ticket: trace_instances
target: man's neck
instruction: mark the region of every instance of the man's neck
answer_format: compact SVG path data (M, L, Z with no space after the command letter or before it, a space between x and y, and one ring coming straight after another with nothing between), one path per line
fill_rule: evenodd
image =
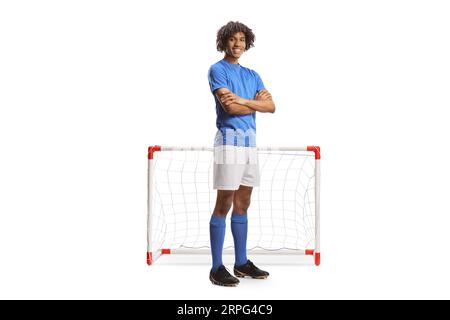
M226 54L224 58L224 60L225 60L231 64L238 64L238 58L236 58L227 54Z

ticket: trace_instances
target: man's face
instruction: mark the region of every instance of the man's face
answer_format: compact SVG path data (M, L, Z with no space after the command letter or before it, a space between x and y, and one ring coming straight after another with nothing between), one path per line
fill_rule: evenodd
M242 32L237 32L228 39L227 38L226 47L226 53L231 56L232 56L237 59L244 53L246 45L245 40L245 34Z

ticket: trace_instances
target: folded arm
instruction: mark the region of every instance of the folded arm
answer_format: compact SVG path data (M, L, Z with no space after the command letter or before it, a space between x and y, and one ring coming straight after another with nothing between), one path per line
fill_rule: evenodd
M265 89L258 92L253 100L241 98L229 90L225 88L220 88L215 91L215 93L221 104L225 112L235 115L243 115L250 114L256 111L261 112L269 112L273 113L275 110L275 105L273 101L270 93Z
M237 103L239 97L234 94L229 90L225 88L219 88L214 92L220 103L225 112L234 115L243 115L250 114L256 111L250 108Z
M246 106L256 111L265 113L267 112L274 113L276 108L271 95L268 90L264 89L263 89L256 94L255 99L252 100L248 99L240 99L239 104Z

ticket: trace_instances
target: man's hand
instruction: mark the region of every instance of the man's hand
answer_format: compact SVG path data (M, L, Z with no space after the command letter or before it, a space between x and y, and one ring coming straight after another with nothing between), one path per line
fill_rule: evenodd
M223 106L226 107L230 107L232 103L233 104L243 104L242 101L243 99L232 92L230 91L220 96L220 100Z
M255 95L254 101L255 100L263 101L268 100L272 100L272 97L269 91L265 89L264 89L260 91Z

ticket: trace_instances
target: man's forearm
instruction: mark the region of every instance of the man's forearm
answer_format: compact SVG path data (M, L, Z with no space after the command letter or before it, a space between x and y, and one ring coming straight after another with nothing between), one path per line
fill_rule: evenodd
M245 115L250 114L256 111L261 112L269 112L273 113L275 110L275 105L273 101L270 94L267 90L263 90L257 93L255 100L245 99L236 95L232 92L225 88L220 88L215 91L216 96L223 108L225 112L234 115Z
M235 103L232 103L232 104L224 108L227 113L234 115L245 115L250 114L255 112L255 110L243 105Z
M271 100L253 100L245 99L241 98L238 103L243 106L247 107L255 111L262 112L268 112L273 113L275 110L275 105L273 101Z

